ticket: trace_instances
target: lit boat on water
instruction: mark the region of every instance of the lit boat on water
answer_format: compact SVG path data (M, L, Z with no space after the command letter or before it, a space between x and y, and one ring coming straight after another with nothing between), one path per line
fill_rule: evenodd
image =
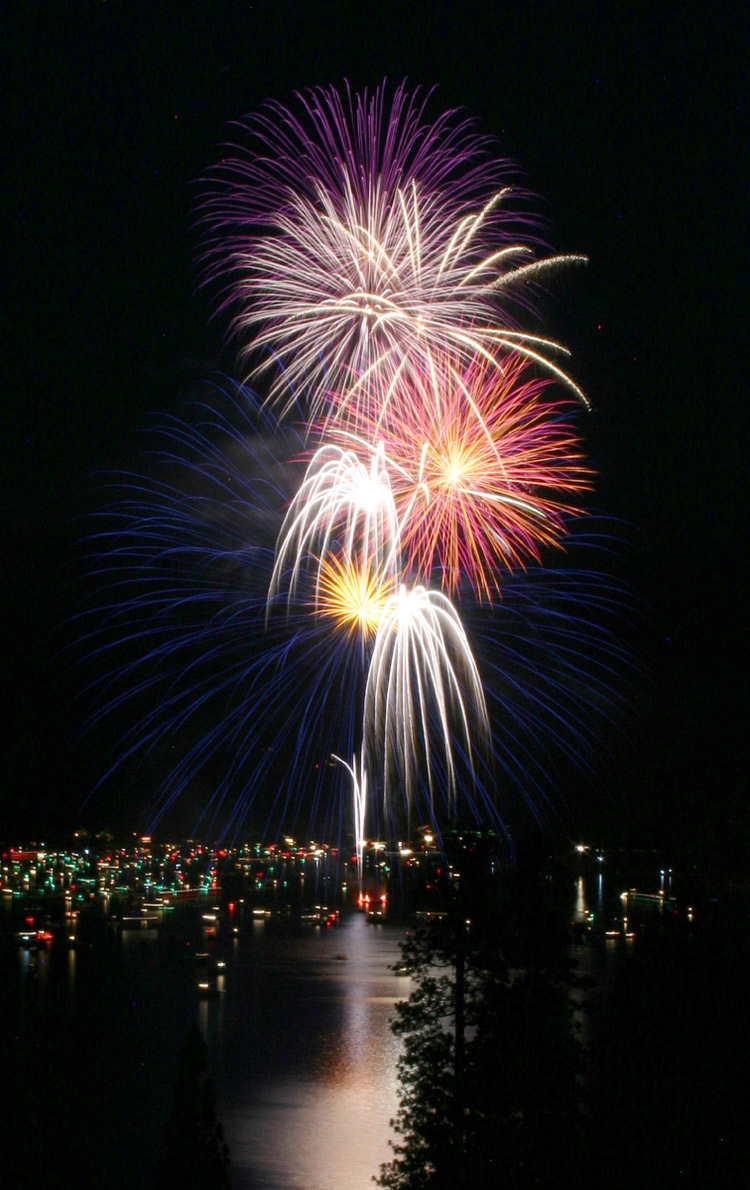
M223 985L226 963L224 959L218 959L208 952L197 952L194 957L196 973L196 989L200 998L211 998L219 995L223 989Z

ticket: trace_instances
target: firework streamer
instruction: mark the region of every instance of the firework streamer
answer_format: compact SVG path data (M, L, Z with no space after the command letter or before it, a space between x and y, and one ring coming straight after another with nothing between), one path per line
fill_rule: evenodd
M426 776L429 793L429 813L434 816L434 774L438 760L445 775L448 805L453 805L456 789L454 742L456 732L471 766L475 750L474 735L485 745L490 731L482 685L466 634L450 601L441 592L429 591L418 585L410 590L403 586L388 600L380 620L367 678L364 708L364 745L368 759L374 762L382 776L386 821L391 817L389 798L395 779L401 783L410 812L416 783L415 770L421 767Z
M381 586L392 584L395 575L398 522L382 448L372 450L369 468L363 464L354 452L329 444L320 447L311 459L304 479L292 500L279 535L269 589L269 606L284 584L288 600L293 600L297 593L301 569L311 564L316 569L314 601L316 608L329 597L359 591L362 603L371 603Z

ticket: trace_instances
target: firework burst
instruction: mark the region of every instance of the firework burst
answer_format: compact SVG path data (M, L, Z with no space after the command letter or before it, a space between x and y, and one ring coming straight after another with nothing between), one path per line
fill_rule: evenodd
M393 580L383 578L369 567L363 569L349 561L342 563L336 555L331 555L322 561L316 597L316 610L323 615L331 617L337 627L360 635L363 641L367 641L375 635L393 589Z
M383 582L393 581L398 537L397 517L382 449L370 450L370 463L367 467L353 450L327 444L316 450L308 465L305 476L288 509L279 535L269 589L269 603L284 589L289 599L296 597L301 572L316 574L314 603L317 607L323 581L329 594L336 590L330 559L335 556L338 577L349 576L346 585L351 594L359 583L363 593L380 577Z
M507 307L529 304L530 285L548 270L583 257L536 257L537 239L527 219L511 207L510 165L489 156L487 142L448 112L431 125L424 121L424 104L399 87L388 109L384 86L373 95L342 98L334 88L299 95L300 115L278 105L248 124L249 150L234 149L215 174L202 211L209 230L205 259L208 276L224 278L223 303L231 309L234 332L252 351L283 363L284 370L272 384L271 396L285 412L293 404L288 393L308 388L313 419L326 423L357 420L361 384L377 372L396 377L416 364L423 368L434 348L468 359L480 354L492 367L498 352L514 348L542 365L586 402L580 390L549 356L566 351L561 345L518 327Z
M513 169L469 123L450 111L428 118L430 95L400 87L355 95L347 88L305 91L290 108L274 103L241 126L242 145L230 147L208 183L201 208L204 279L220 288L219 304L256 372L271 376L264 402L244 390L211 400L199 427L172 420L154 473L127 477L101 532L88 542L109 587L83 644L98 667L99 719L129 708L135 717L109 773L133 756L172 752L168 775L153 798L153 821L187 788L210 787L204 822L231 796L230 821L240 822L263 785L274 784L276 819L334 820L329 782L332 756L351 780L359 867L368 801L393 824L399 790L408 813L416 803L433 824L461 798L476 816L499 824L492 761L515 783L539 793L546 747L572 754L592 743L593 710L606 708L609 677L623 659L613 638L580 608L565 579L540 580L543 550L561 544L591 478L569 419L569 405L587 400L556 361L565 348L524 326L546 273L583 257L546 255ZM460 599L473 639L486 655L487 695L453 596ZM305 419L297 434L279 423L293 409ZM598 612L607 608L608 595L595 585Z
M525 360L517 355L504 357L493 366L477 357L465 368L454 357L446 362L433 355L430 369L390 388L386 402L370 389L371 424L360 428L377 441L385 458L398 521L399 543L404 566L425 583L435 574L446 591L457 592L467 582L477 598L490 600L500 589L503 574L540 559L540 548L559 543L577 506L571 502L591 485L576 435L563 418L563 403L549 399L550 383L529 377Z

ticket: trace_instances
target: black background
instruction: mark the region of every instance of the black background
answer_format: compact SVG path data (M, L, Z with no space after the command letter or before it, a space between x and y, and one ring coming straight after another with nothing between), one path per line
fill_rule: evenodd
M4 676L7 731L3 756L1 837L70 827L98 773L98 757L88 744L76 745L75 679L59 656L56 628L76 603L69 562L97 471L131 463L150 410L178 411L194 374L234 366L195 274L194 181L216 161L228 121L301 87L349 80L356 89L386 78L439 86L439 106L463 106L525 171L557 252L585 252L590 265L556 280L545 329L573 349L571 372L594 403L582 429L597 472L597 504L621 526L620 580L632 586L638 613L634 647L650 678L635 683L627 726L597 798L582 797L577 820L616 837L687 839L709 832L739 838L745 825L746 457L747 357L747 19L745 6L457 3L195 3L26 3L7 8L2 18L2 242L5 344L2 374ZM121 815L136 829L139 806Z

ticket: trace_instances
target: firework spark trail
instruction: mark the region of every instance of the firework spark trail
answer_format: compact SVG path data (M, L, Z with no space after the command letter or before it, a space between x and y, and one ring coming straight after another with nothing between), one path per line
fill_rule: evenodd
M369 469L352 450L328 444L318 448L309 464L304 479L291 502L279 535L269 589L269 607L284 586L288 602L297 596L301 570L311 566L316 570L314 603L317 608L321 598L321 585L326 577L326 591L330 594L333 585L330 566L338 567L338 574L360 574L363 590L394 582L398 531L397 517L382 449L372 450Z
M248 341L247 351L267 351L265 367L281 358L286 375L272 381L271 396L286 412L289 390L310 389L312 419L357 421L360 384L376 370L397 373L415 362L422 366L434 347L467 359L479 355L494 366L497 353L515 349L538 363L587 403L582 391L548 355L567 351L552 340L518 328L506 305L529 306L533 284L547 270L585 258L576 255L534 259L538 242L528 218L507 206L512 189L501 183L511 172L508 162L492 160L487 141L449 112L426 124L423 103L399 87L388 108L383 86L372 96L341 97L334 88L300 94L301 117L277 104L248 124L249 150L235 149L216 171L201 210L208 229L204 261L208 277L225 279L223 305L231 309L235 335Z
M346 761L335 755L331 758L346 768L352 780L352 795L354 814L356 855L357 859L358 889L360 897L363 889L363 853L366 840L365 833L367 806L367 772L361 759L355 754L351 765Z
M455 795L455 773L453 745L457 716L459 736L469 758L475 753L474 733L485 746L490 732L482 683L466 635L453 605L443 594L417 586L408 591L404 586L388 601L381 616L367 678L364 708L364 746L382 774L386 819L388 815L389 780L396 772L403 782L408 808L411 804L415 785L415 768L422 760L433 806L433 749L440 749L448 783L447 796L450 805ZM470 719L477 729L473 734Z
M92 675L88 693L97 708L88 721L89 730L119 715L129 719L100 785L137 758L169 756L169 771L152 802L152 826L175 799L190 789L211 788L205 811L207 820L231 794L234 820L240 821L268 779L279 787L275 814L299 817L306 798L311 819L325 788L325 758L334 750L351 753L359 744L366 663L359 639L335 629L329 616L315 616L306 593L287 615L267 623L267 584L273 558L273 545L296 472L288 460L301 452L300 439L281 433L272 419L253 410L252 396L244 389L235 398L215 396L198 426L172 418L159 428L159 446L143 474L115 476L115 500L100 516L101 528L84 543L92 560L88 578L97 588L78 621L76 648Z
M626 673L635 676L634 662L624 641L632 615L632 599L604 572L578 566L572 568L535 566L504 580L502 601L491 618L467 607L465 619L483 659L488 708L493 728L493 760L497 770L506 776L506 788L523 790L525 804L540 823L548 806L558 813L561 805L552 805L550 791L556 788L555 769L563 756L580 772L594 773L607 758L607 740L623 711L623 684ZM598 558L611 547L611 539L590 534L573 536L575 548Z

